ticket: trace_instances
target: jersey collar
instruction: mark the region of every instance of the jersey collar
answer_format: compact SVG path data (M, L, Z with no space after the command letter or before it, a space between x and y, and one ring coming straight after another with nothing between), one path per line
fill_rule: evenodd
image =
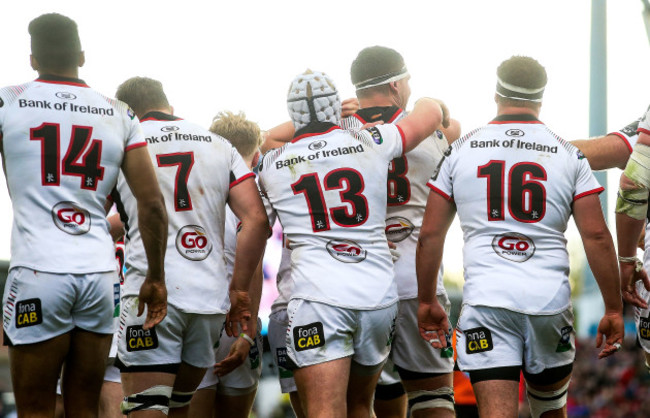
M305 138L313 136L325 134L337 129L341 129L339 126L328 122L312 122L303 128L295 132L294 138L291 142L293 143Z
M76 78L72 78L53 75L46 74L42 74L34 81L55 84L60 84L69 85L88 88L89 86L83 80Z
M145 114L142 119L140 119L141 122L146 121L173 121L182 120L182 118L176 117L176 116L161 112L157 111L152 111Z
M534 116L530 114L509 114L507 115L500 115L493 119L489 124L508 124L513 123L536 124L544 124Z
M392 123L403 111L402 109L396 106L377 106L373 107L369 107L360 109L353 115L363 123L370 123L380 121L387 123Z

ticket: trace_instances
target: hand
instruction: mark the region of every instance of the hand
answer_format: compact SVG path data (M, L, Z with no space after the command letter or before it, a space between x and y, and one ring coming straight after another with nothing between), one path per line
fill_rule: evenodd
M401 254L398 250L396 245L395 243L391 241L387 241L388 243L389 250L392 258L393 263L394 263L400 258Z
M434 100L440 105L442 112L442 117L443 115L442 122L442 126L447 129L450 125L450 113L448 108L445 103L441 100L437 99L432 99Z
M248 330L248 323L251 319L251 300L247 291L235 290L231 289L229 293L230 297L231 307L226 317L225 329L228 336L238 336L240 332L238 325L241 325L241 332L244 332Z
M445 311L438 301L435 300L431 303L420 302L417 313L419 330L421 337L431 344L433 348L439 349L447 347L446 336L450 329L450 325Z
M341 118L349 117L353 115L357 112L360 107L360 105L357 98L350 98L342 101L341 106Z
M617 352L620 348L623 341L624 333L624 322L622 313L618 312L611 313L606 313L600 321L598 326L596 342L596 347L601 347L605 334L606 338L604 347L597 357L600 359L611 355Z
M624 301L642 309L647 309L648 307L647 301L640 296L637 290L636 281L642 281L646 290L650 291L650 280L645 269L641 269L637 272L636 263L619 262L620 280L622 296Z
M143 327L144 330L148 330L161 322L165 317L167 313L167 290L164 280L159 280L153 281L150 278L148 273L140 289L139 295L138 316L142 316L146 303L147 311L147 315Z
M235 340L230 349L228 356L220 362L214 365L214 373L220 377L221 377L231 372L244 363L249 353L251 346L244 338L239 337Z

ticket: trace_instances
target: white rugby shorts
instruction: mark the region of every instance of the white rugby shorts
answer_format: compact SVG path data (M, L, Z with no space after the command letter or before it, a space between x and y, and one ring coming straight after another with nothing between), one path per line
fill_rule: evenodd
M444 349L435 349L420 336L417 318L417 312L419 304L417 298L400 300L394 339L392 344L391 357L395 365L406 370L419 373L452 373L454 365L453 351L451 337L451 327L448 333L447 343L448 347ZM436 297L445 310L449 316L451 304L446 294L441 294Z
M3 328L12 345L32 344L40 342L62 335L77 327L86 331L102 334L112 334L114 329L113 320L113 281L118 272L104 272L84 274L59 274L42 272L23 267L14 267L9 272L3 295Z
M396 302L388 307L375 310L356 310L337 307L317 302L300 299L292 299L288 306L289 325L286 336L287 352L289 357L297 367L305 367L351 356L354 362L363 366L376 366L382 364L389 355L398 307Z
M170 366L178 365L182 362L198 368L211 368L214 363L214 352L213 348L218 342L220 331L225 320L225 314L199 314L182 312L172 305L167 306L167 315L161 323L146 331L142 329L146 316L146 311L139 317L137 316L138 304L138 298L134 296L122 297L121 303L120 328L118 332L118 364L122 372L153 371L168 371Z
M257 325L257 332L254 345L250 349L248 358L244 363L228 374L220 377L215 374L213 367L208 368L203 379L197 388L197 390L214 387L219 391L223 389L226 394L236 392L228 389L249 389L257 387L262 371L262 356L263 344L261 332L262 323L260 318L258 318ZM218 345L214 350L214 363L219 363L227 357L230 351L232 344L236 341L238 337L229 337L223 328L222 329Z
M273 359L278 371L278 375L282 393L298 392L293 373L288 363L287 349L286 342L287 331L289 324L288 314L286 308L270 313L268 328L268 339Z
M476 370L506 367L523 366L528 374L538 374L547 369L563 366L573 363L575 355L575 337L572 308L554 315L530 315L499 308L480 306L463 305L456 330L457 344L457 359L460 369L465 372Z

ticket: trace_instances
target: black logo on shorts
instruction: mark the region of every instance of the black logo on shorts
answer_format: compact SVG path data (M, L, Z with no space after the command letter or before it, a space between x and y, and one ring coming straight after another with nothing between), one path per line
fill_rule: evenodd
M250 347L249 354L250 366L251 370L256 369L260 367L260 356L258 347L256 339L255 338L256 343Z
M302 326L297 326L293 329L294 345L297 352L324 346L325 342L324 337L323 325L320 321Z
M463 334L465 335L466 339L466 354L473 354L493 350L493 344L490 330L484 327L472 328L474 329L463 330Z
M279 375L281 379L288 378L293 378L293 373L291 370L291 366L288 359L286 347L281 347L276 349L276 358L278 366Z
M0 96L0 107L3 107L4 106L4 102L2 98Z
M144 330L142 325L137 325L135 326L128 326L126 329L126 337L127 351L129 352L149 350L158 348L158 340L155 327L148 330Z
M573 330L572 326L566 326L561 329L561 337L555 352L565 352L571 350L572 348L570 337Z
M639 318L639 326L638 324L640 338L644 340L650 340L650 317L643 317Z
M42 323L43 319L42 315L41 300L37 298L31 299L16 302L16 328L22 328L37 325Z

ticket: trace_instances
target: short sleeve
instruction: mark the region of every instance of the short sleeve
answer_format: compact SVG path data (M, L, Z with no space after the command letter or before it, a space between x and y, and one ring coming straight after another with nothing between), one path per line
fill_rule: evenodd
M388 124L384 125L379 125L359 131L358 133L373 143L373 147L381 154L386 156L389 161L402 155L404 148L404 135L401 129L396 124Z
M449 147L440 161L427 185L432 191L437 193L448 200L453 200L453 187L451 169L452 165L451 156L452 147Z
M131 108L127 108L126 112L127 124L127 136L126 141L125 150L128 151L135 148L142 147L147 145L139 120Z
M230 150L231 154L230 184L230 189L245 180L249 178L254 178L255 176L246 165L239 153L232 146Z
M597 180L593 174L586 158L582 158L578 160L576 184L575 191L573 199L574 201L582 197L596 193L601 193L604 189Z

